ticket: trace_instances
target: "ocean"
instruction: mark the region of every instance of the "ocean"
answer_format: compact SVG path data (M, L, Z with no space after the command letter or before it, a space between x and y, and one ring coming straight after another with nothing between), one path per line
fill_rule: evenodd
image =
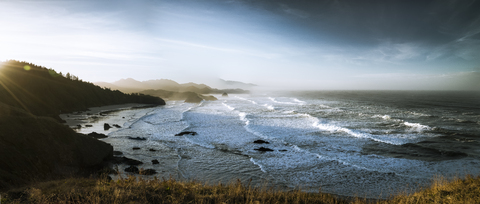
M430 184L435 177L442 176L450 179L468 174L480 175L480 92L416 91L305 91L301 92L278 92L231 95L227 97L217 96L218 101L205 101L199 104L186 103L178 101L168 101L167 105L153 108L129 110L110 113L106 118L97 120L96 127L107 121L121 123L122 128L110 132L104 141L113 145L115 150L123 152L125 156L143 161L139 168L152 168L158 170L156 177L173 178L180 180L194 180L213 184L234 182L237 178L246 183L269 186L284 190L299 189L314 192L319 191L347 196L359 196L373 198L384 198L398 193L411 192ZM183 131L189 131L197 133L174 136ZM127 137L145 137L147 140L132 140ZM80 130L86 133L93 130L96 126ZM155 158L161 163L155 165L150 162ZM262 140L269 143L257 144L255 140ZM274 151L257 151L261 147Z

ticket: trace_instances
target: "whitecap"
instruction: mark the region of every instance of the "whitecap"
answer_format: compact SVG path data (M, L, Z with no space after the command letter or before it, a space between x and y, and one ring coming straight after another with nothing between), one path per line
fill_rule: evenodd
M402 123L406 126L411 127L411 129L410 130L418 132L422 132L426 130L431 130L432 128L426 125L423 125L419 123L413 123L406 122Z
M236 109L232 107L223 102L222 104L230 110L232 110L232 111Z
M243 97L235 96L236 98L250 102L253 104L257 104L257 102L255 102L255 101L244 98Z

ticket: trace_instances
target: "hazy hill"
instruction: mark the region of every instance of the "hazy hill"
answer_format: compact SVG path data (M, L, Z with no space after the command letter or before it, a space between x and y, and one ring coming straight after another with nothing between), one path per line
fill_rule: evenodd
M249 91L240 89L216 89L211 87L204 84L188 83L180 84L172 80L164 79L153 80L143 81L138 81L131 78L126 79L122 79L118 81L112 83L100 82L96 82L97 86L105 87L109 88L113 90L119 90L124 92L131 93L141 92L145 90L157 90L159 89L172 92L194 92L200 94L220 94L225 92L230 93L249 93Z
M176 92L163 90L159 89L160 90L147 90L140 92L140 93L148 95L160 97L165 99L166 100L183 100L186 102L194 103L198 103L202 101L203 100L212 101L217 100L217 98L213 96L209 95L205 95L199 94L195 92Z
M245 89L249 90L254 88L258 86L258 85L250 83L246 83L237 81L226 80L222 79L218 79L213 85L219 88L224 89Z
M76 77L68 73L64 76L51 69L47 69L30 63L15 61L6 61L0 69L0 103L23 109L35 115L42 116L48 116L58 118L58 114L65 112L70 112L80 110L84 110L89 107L128 103L143 103L164 105L165 103L161 98L136 94L125 94L119 91L114 91L102 88L91 83L84 82Z

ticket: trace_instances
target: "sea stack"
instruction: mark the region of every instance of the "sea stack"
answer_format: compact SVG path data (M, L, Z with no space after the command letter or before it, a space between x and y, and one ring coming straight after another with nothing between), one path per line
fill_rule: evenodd
M225 91L222 95L222 97L228 97L228 95Z

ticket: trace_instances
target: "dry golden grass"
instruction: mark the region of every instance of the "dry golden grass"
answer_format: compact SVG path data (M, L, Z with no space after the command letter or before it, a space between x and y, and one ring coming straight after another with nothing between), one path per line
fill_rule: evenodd
M76 178L39 183L22 189L12 190L2 195L2 204L9 203L197 203L201 204L206 203L247 203L251 204L264 203L352 203L361 204L369 202L362 198L355 198L348 200L341 199L327 193L308 193L300 191L293 191L287 192L265 187L253 187L248 184L243 184L239 181L226 185L207 185L196 182L180 182L173 179L166 179L144 180L133 177L129 177L115 181L110 181L106 179L94 179ZM410 195L399 195L387 200L373 201L375 203L473 203L480 203L480 178L468 176L464 179L457 179L449 182L442 178L436 178L434 184L429 188Z
M410 195L399 195L387 201L381 202L379 203L396 203L400 204L407 203L426 203L457 204L461 203L476 204L480 203L480 176L474 177L469 175L462 179L457 178L451 181L447 181L444 177L439 177L435 178L433 184L428 188L424 190L414 193Z

